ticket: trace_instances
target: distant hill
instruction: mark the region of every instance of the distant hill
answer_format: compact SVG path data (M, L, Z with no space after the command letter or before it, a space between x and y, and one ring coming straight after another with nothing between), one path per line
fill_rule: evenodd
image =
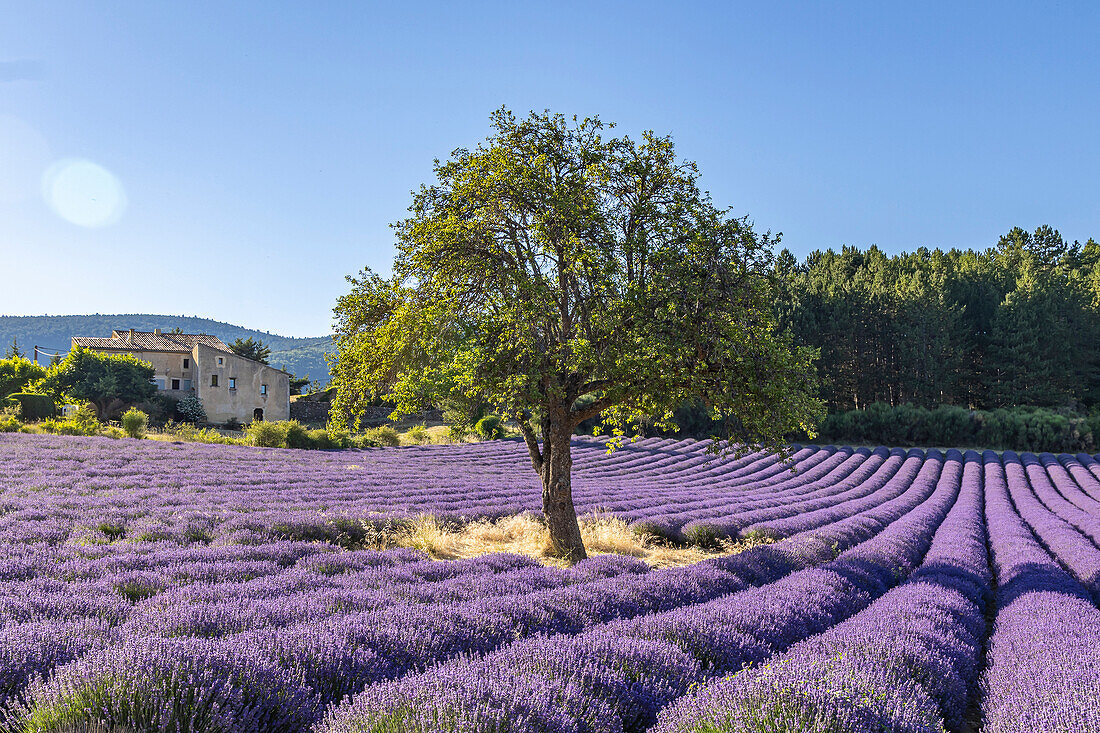
M228 344L239 338L246 339L251 337L262 341L271 348L270 364L283 368L299 377L307 376L323 383L329 382L329 371L323 355L334 350L332 336L305 338L287 337L203 318L182 316L144 314L40 316L0 316L0 358L4 355L13 338L17 339L21 349L30 355L35 344L49 351L69 351L72 336L109 336L113 329L130 329L150 331L157 328L167 331L177 328L186 333L204 333L217 336Z

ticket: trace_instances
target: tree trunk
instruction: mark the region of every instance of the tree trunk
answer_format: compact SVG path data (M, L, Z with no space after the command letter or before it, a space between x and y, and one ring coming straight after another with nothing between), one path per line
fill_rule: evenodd
M566 413L552 414L546 424L548 428L543 437L543 462L541 475L543 486L543 509L547 522L551 546L549 551L554 555L574 562L587 557L580 531L571 491L571 475L572 463L571 448L572 426Z

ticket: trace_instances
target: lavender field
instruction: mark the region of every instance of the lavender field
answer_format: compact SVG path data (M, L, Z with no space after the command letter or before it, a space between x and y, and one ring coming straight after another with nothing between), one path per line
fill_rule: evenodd
M411 731L623 733L636 732L1098 731L1100 719L1100 464L1091 456L797 446L791 467L766 454L719 460L700 442L654 439L629 444L610 455L596 438L574 444L577 509L606 511L676 542L767 536L775 542L685 567L654 570L635 558L603 555L562 570L515 554L436 562L413 550L361 550L371 527L427 512L456 523L538 510L540 489L520 442L325 452L8 434L0 442L0 731L314 731L328 733Z

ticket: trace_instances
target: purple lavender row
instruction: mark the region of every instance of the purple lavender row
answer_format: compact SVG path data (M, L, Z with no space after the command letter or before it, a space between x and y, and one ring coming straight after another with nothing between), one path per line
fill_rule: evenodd
M348 612L374 610L394 604L447 602L566 586L625 573L648 572L648 566L637 558L595 557L566 570L544 566L524 556L499 554L451 562L420 560L417 554L405 550L388 553L371 552L319 553L302 559L308 561L279 573L263 574L241 580L235 569L243 563L225 563L217 575L189 585L178 585L180 567L170 567L166 573L115 569L91 582L75 583L43 578L0 585L0 625L43 619L101 618L115 625L123 623L146 634L212 636L267 625L284 625ZM392 555L407 561L380 567L376 558Z
M731 557L682 568L559 589L441 607L437 605L396 607L376 613L343 615L311 624L298 624L279 629L259 629L243 635L249 648L264 649L266 655L299 672L325 700L338 700L370 683L409 674L451 657L472 653L485 653L518 638L547 633L575 634L592 625L703 601L773 580L800 568L829 560L839 551L868 538L929 496L935 479L919 484L909 497L878 507L866 516L848 517L810 536L792 538L776 545L757 548ZM928 474L933 477L943 461L930 460Z
M887 454L885 449L879 448L876 454L889 456L873 474L869 475L863 470L854 473L836 486L837 493L808 501L792 502L730 518L719 524L710 526L711 530L718 533L745 536L760 535L772 538L777 538L811 530L834 519L838 512L857 513L898 496L912 481L922 465L924 453L915 449L906 452L895 448Z
M1045 466L1041 456L1025 454L1016 458L1024 468L1028 482L1039 499L1050 511L1085 535L1094 542L1100 541L1100 517L1089 513L1068 499L1066 495L1074 496L1073 489L1078 487L1071 481L1066 481L1066 477L1058 474L1052 475L1049 467ZM1060 466L1055 460L1053 464Z
M1007 450L1002 457L1009 492L1019 514L1031 528L1042 544L1079 579L1095 599L1100 599L1100 549L1077 529L1046 507L1035 493L1035 486L1029 479L1034 478L1040 487L1044 485L1042 468L1033 464L1031 472L1027 470L1018 455Z
M642 731L652 724L658 711L692 684L713 674L764 659L795 641L849 616L902 579L926 551L932 530L943 518L957 495L960 470L959 455L941 476L942 459L932 456L915 485L908 506L897 504L887 529L820 568L799 571L770 585L733 594L708 603L599 627L574 637L535 638L479 659L458 661L400 681L373 686L332 712L321 729L326 733L395 729L428 731L446 717L445 730L482 731ZM510 683L517 676L532 678L545 694L532 698Z
M968 453L959 498L938 529L922 564L905 583L883 595L870 606L824 633L800 642L779 658L771 658L766 665L742 671L699 688L662 712L653 733L784 730L859 733L960 730L976 689L986 631L985 609L992 595L984 528L981 466L976 453Z
M318 711L322 698L335 699L383 674L424 666L433 659L486 650L515 636L513 605L505 605L495 616L474 614L474 605L452 607L414 606L386 614L359 614L311 624L299 624L278 630L269 629L214 639L168 639L121 636L96 652L54 669L45 681L33 682L27 691L17 694L11 716L11 730L34 730L33 722L61 710L57 723L78 726L89 718L151 730L166 724L158 711L174 710L188 726L210 719L233 730L295 730ZM710 566L710 573L695 568L690 582L681 587L705 593L708 580L734 582L735 575ZM669 602L668 591L676 588L675 582L635 588L641 602ZM782 572L780 557L795 563L796 556L786 557L782 548L772 552L772 569ZM551 610L549 595L541 608L537 601L529 609ZM64 660L65 654L42 655L43 661ZM259 714L264 726L256 728L251 715ZM769 571L766 567L751 569L756 577ZM604 596L599 591L590 594L592 600ZM295 701L290 710L281 701ZM818 545L819 552L828 552L827 546ZM585 600L572 589L577 602ZM567 600L559 593L553 601Z
M1060 460L1071 473L1078 484L1089 497L1100 502L1100 464L1096 462L1096 457L1085 454L1077 454L1077 457L1059 456Z
M1057 491L1077 508L1086 512L1095 517L1100 517L1100 503L1082 488L1081 480L1095 489L1100 489L1100 483L1080 466L1079 461L1069 455L1058 456L1048 453L1043 453L1038 456L1039 461L1046 470Z
M586 482L574 494L578 505L586 508L598 506L626 520L640 520L668 515L678 519L677 527L692 516L712 513L731 503L781 491L783 483L789 481L793 475L809 470L828 458L830 452L813 449L803 449L791 456L790 462L781 461L775 454L754 465L742 475L716 477L712 474L682 479L673 482L655 481L644 487L635 497L621 498L609 501L605 495L609 488L608 484L595 484Z
M124 618L105 618L102 613L88 614L88 619L39 621L7 626L0 631L0 710L17 698L28 680L37 675L47 674L54 666L77 658L93 647L128 647L136 642L174 634L214 637L248 624L244 621L249 618L240 605L224 599L198 609L174 603L167 596L150 599L162 613L140 614L117 628L109 628ZM332 601L327 592L315 592L296 599L276 598L254 605L252 619L256 628L267 628L270 623L298 624L300 628L310 628L309 619L319 620L327 615L321 611ZM564 577L569 582L582 583L623 573L646 571L644 564L632 558L596 557L565 570L553 568L526 568L516 571L528 575L517 579L521 588L537 587L530 575L541 569L548 576ZM501 575L509 575L505 567L516 562L530 563L530 559L499 555L480 558L483 565L496 566ZM342 638L334 633L326 638L309 636L321 644L321 656L340 655L344 650L333 648ZM280 659L270 647L261 647L268 655L265 659ZM369 650L360 650L352 656L376 658ZM463 578L459 576L437 583L441 585ZM216 598L218 586L211 586L211 592ZM417 628L409 627L408 633L417 634ZM129 605L115 594L114 600ZM238 644L246 637L237 637ZM440 563L442 567L453 563Z
M1040 730L1046 733L1075 733L1100 730L1100 613L1092 603L1088 591L1049 555L1014 509L1009 490L1013 477L1007 477L996 455L988 452L984 457L986 466L986 518L993 565L997 581L997 613L987 654L987 668L982 681L983 695L981 706L984 733L1015 733Z
M245 540L251 531L254 540L307 538L328 539L323 527L290 526L284 535L257 536L264 528L279 525L278 516L266 516L272 506L284 513L303 505L300 485L310 485L309 505L334 505L354 519L368 510L404 516L419 511L432 511L449 516L472 518L534 509L535 482L517 446L471 446L471 451L482 451L481 462L461 459L462 454L441 446L422 449L418 459L426 465L415 472L408 469L408 455L399 462L378 459L396 450L301 457L300 452L181 446L169 448L149 441L132 445L133 459L121 459L109 454L113 442L105 439L72 439L79 460L47 455L58 439L45 436L5 436L2 446L13 460L6 463L13 487L28 486L33 490L24 492L26 511L33 513L44 497L37 489L46 486L50 497L80 492L79 504L61 499L50 516L42 516L36 528L43 541L63 542L68 533L57 522L70 511L77 517L117 518L129 538L211 537L211 529L236 513L254 520L240 522L232 531ZM587 495L581 470L576 491L594 506L636 505L638 494L649 492L651 502L665 504L673 480L658 474L643 481L625 471L615 486L601 480ZM157 516L128 517L136 490L143 502L162 505L173 515L201 513L207 506L195 501L209 499L221 507L216 514L194 517L200 524L208 518L207 526L180 526L180 520L160 523ZM469 476L480 485L477 493L466 486L463 470L482 472L490 464L495 475L504 471L506 485L498 491L484 486L483 475ZM685 498L704 492L687 490L727 471L716 458L679 488ZM33 524L28 516L0 517L0 529L26 532ZM595 442L591 451L602 465L613 466L618 454L606 457ZM700 443L693 441L691 450L671 451L673 458L700 452ZM724 487L710 488L712 501L722 501ZM88 540L107 541L91 531ZM127 496L121 506L115 503L123 491ZM635 460L652 460L643 454Z
M891 453L891 461L901 461L896 472L883 482L882 477L873 477L866 482L871 490L867 493L860 492L846 493L831 504L818 501L802 505L797 512L791 512L792 507L779 507L768 516L756 517L740 531L742 536L761 535L773 538L778 538L811 530L824 523L831 522L838 512L859 513L898 496L921 468L925 453L914 448L907 452L895 448Z
M635 528L680 540L684 537L683 528L685 524L698 524L707 519L766 506L774 506L811 495L824 495L843 491L836 486L866 463L871 454L867 451L837 450L825 449L817 452L824 460L812 464L809 460L798 464L795 475L786 470L781 474L782 480L766 479L764 483L774 481L765 492L755 490L743 498L729 495L716 499L684 503L671 496L669 503L658 506L646 506L640 509L619 513L625 519L631 519Z
M638 559L607 556L590 558L567 570L537 566L528 558L511 555L490 555L481 559L494 561L496 568L483 562L481 571L472 570L443 580L421 583L396 583L391 586L374 586L358 583L358 573L331 584L316 583L308 589L296 582L297 593L280 594L282 578L273 579L280 583L270 594L262 594L266 584L253 587L249 596L233 597L222 592L218 585L200 588L186 587L176 592L163 593L141 603L116 631L120 637L165 636L190 636L215 637L252 630L320 623L339 626L348 615L374 615L393 607L428 607L577 586L604 579L648 572L648 566Z
M864 495L877 489L897 470L901 463L900 458L882 447L872 452L860 449L850 461L846 461L836 468L837 473L828 475L819 481L826 489L825 496L810 501L833 503L853 494ZM783 496L779 496L765 502L764 507L742 513L735 507L723 508L717 516L694 519L684 524L680 533L686 536L696 536L731 537L736 536L739 529L752 521L750 517L766 515L788 505Z

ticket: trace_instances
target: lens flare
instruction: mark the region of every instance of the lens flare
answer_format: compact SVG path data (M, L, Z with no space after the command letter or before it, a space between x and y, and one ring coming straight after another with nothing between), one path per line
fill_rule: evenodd
M79 226L90 228L102 227L117 222L126 208L127 200L122 184L111 172L97 164L85 159L64 159L49 167L43 177L43 194L46 201L56 214L68 221Z

